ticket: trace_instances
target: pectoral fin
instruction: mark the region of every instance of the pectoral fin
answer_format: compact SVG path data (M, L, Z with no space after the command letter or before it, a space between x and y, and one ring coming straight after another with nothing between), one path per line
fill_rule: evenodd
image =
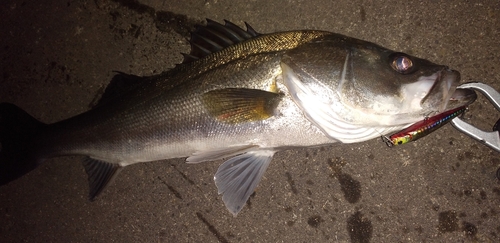
M99 195L104 189L115 177L122 168L119 164L111 163L98 160L87 157L83 162L84 167L88 175L89 187L90 187L89 196L89 200L93 201L95 197Z
M258 150L248 152L229 159L220 166L214 177L215 183L218 189L218 193L223 195L223 202L231 213L235 216L239 213L252 193L253 193L267 168L275 152L271 150Z
M230 123L238 123L264 120L272 116L280 100L281 94L256 89L234 88L223 89L213 90L203 94L203 101L207 110L212 116L223 122Z

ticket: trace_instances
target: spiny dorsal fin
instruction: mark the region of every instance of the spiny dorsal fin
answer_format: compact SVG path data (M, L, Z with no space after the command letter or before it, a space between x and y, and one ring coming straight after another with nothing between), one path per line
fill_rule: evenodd
M91 157L86 157L83 162L84 167L88 175L89 187L89 198L92 202L95 197L99 195L103 190L114 178L118 173L122 167L118 164L106 162L90 158Z
M227 88L225 89L221 89L213 90L203 94L203 101L206 108L210 114L221 122L230 123L240 123L264 120L274 115L275 110L278 105L282 94L255 89L235 88Z
M246 31L229 21L225 20L225 26L219 23L209 19L207 19L207 26L196 26L196 30L192 32L190 41L191 47L191 52L188 54L183 53L184 58L183 63L186 63L194 61L204 57L210 54L221 50L227 47L246 40L250 39L259 35L248 23L245 23L247 29Z

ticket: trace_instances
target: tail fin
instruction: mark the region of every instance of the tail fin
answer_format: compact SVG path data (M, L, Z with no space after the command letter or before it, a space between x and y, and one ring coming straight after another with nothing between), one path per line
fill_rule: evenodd
M0 186L18 178L36 168L38 164L37 159L34 154L34 150L32 146L32 139L35 135L45 124L40 122L18 107L12 104L6 103L1 103L0 106Z

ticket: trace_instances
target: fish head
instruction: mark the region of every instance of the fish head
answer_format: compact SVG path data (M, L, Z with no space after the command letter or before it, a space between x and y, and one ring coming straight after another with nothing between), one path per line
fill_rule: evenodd
M410 124L439 113L472 103L476 97L475 91L465 89L456 89L460 81L460 73L445 66L441 65L400 52L395 52L372 43L335 34L306 44L285 54L283 61L285 82L295 100L310 119L316 121L324 119L323 123L345 123L341 126L351 126L360 128L397 126ZM312 104L305 108L307 102ZM330 122L325 118L330 116Z
M421 115L431 114L444 111L457 87L460 80L460 73L445 66L436 65L425 60L413 57L403 53L392 53L389 58L391 68L395 69L395 74L401 77L405 83L401 85L399 95L402 101L401 103L402 113L415 113Z
M360 142L401 129L409 125L439 113L472 103L476 97L475 91L465 89L457 89L460 79L460 73L445 66L399 52L395 52L372 43L336 34L332 34L306 43L284 53L281 63L283 81L292 99L311 123L318 127L326 136L344 143Z
M365 114L373 114L375 119L385 125L408 124L439 113L472 103L476 98L475 92L467 89L456 89L460 82L460 73L445 66L436 64L424 59L418 58L404 53L391 51L377 46L358 46L351 51L350 67L348 67L348 79L340 89L339 95L344 103L355 109L363 109Z

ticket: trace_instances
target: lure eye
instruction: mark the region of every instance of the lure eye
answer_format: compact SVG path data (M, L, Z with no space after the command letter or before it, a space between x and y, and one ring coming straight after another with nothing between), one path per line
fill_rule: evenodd
M414 66L413 62L410 57L402 53L395 53L392 58L391 67L397 72L403 74L408 74L414 71Z
M394 145L398 145L405 144L411 141L411 137L410 135L406 135L401 137L396 137L392 138L392 144Z

